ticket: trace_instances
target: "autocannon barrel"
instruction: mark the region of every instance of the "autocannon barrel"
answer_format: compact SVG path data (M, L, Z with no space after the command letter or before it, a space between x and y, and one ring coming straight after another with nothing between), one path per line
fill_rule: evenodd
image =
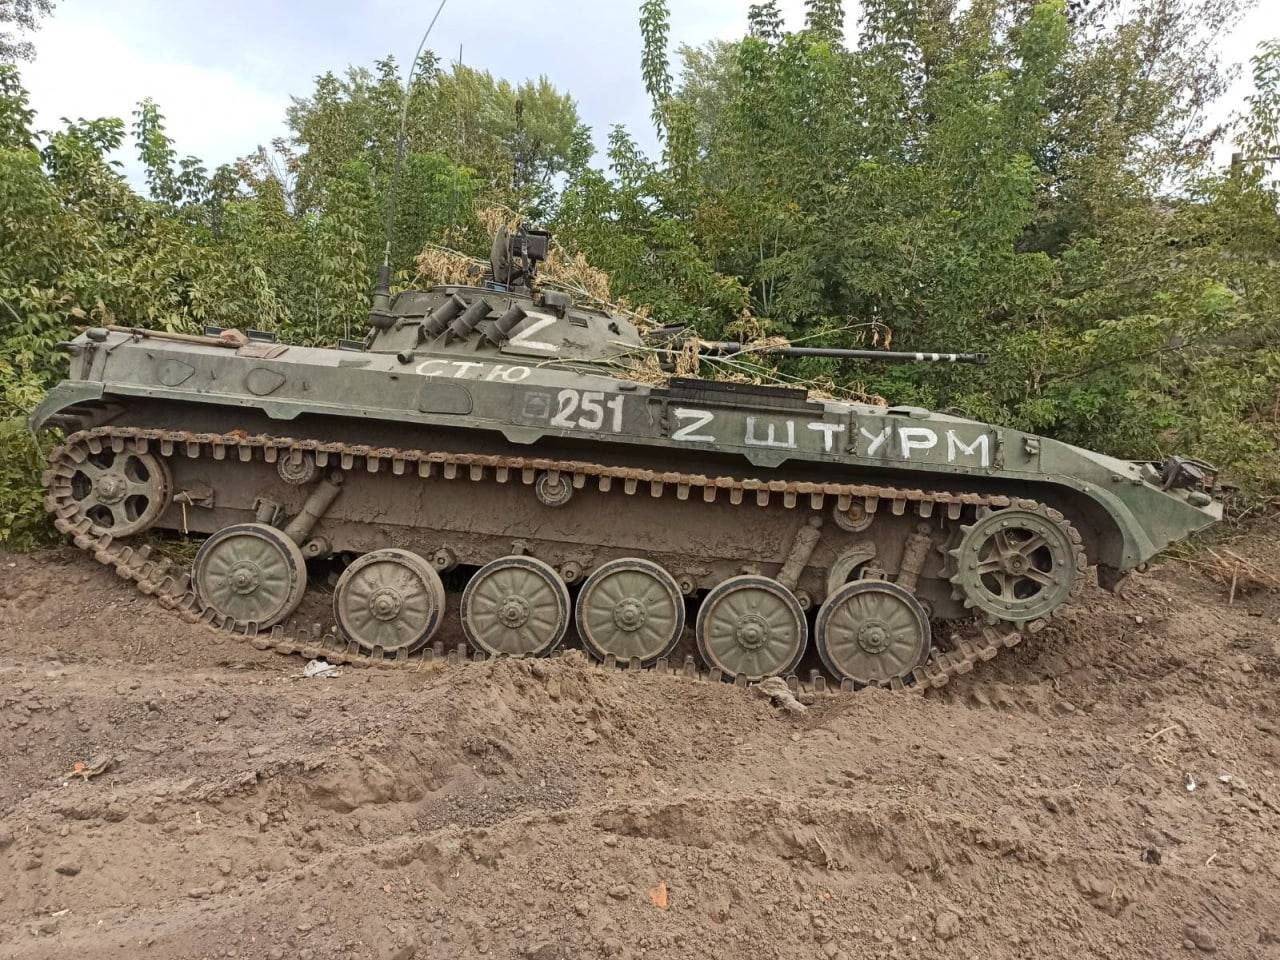
M817 357L841 359L868 360L889 363L944 362L984 365L988 362L988 354L978 353L928 352L865 350L824 347L786 347L753 349L750 344L744 345L738 342L724 341L720 342L704 342L700 348L709 354L730 355L746 352L793 357Z

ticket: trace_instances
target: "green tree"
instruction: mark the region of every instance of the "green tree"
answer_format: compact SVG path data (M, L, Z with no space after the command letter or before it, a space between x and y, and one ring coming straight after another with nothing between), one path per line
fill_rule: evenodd
M31 59L34 51L32 42L19 39L21 33L34 31L42 18L51 14L56 0L0 0L0 26L9 26L13 29L0 29L0 63Z
M985 350L996 358L988 369L859 368L818 361L788 364L787 375L852 381L895 400L963 410L1138 458L1187 449L1223 461L1259 485L1274 475L1275 365L1275 198L1257 163L1228 178L1211 168L1212 147L1224 132L1203 119L1228 80L1215 43L1243 9L1238 0L1138 0L1133 4L938 0L864 0L857 37L844 42L840 3L810 0L803 31L785 31L775 2L752 5L743 39L680 50L680 76L670 74L666 4L641 4L642 66L664 152L659 163L641 157L620 131L611 139L611 176L587 172L568 184L559 222L567 238L612 272L620 293L712 334L731 325L744 305L766 331L847 344L892 336L898 346ZM1269 156L1276 139L1277 50L1268 44L1254 64L1256 93L1240 132L1250 154ZM739 297L711 297L699 290L736 291Z
M466 209L475 190L537 218L546 215L554 203L558 179L582 168L591 153L589 132L579 119L572 99L556 90L545 78L515 84L460 65L447 72L439 69L435 56L427 53L419 63L410 85L406 120L405 157L433 154L470 173L470 181L452 206L457 210ZM350 69L342 79L330 72L318 78L312 96L295 100L288 117L296 144L302 149L297 172L299 201L305 209L320 206L324 184L355 158L368 164L378 196L386 197L395 179L397 146L403 93L402 78L393 59L379 61L374 70ZM433 188L415 175L410 161L402 168L394 190L396 207L404 207ZM437 174L428 166L421 175L433 180ZM417 250L405 248L402 262Z

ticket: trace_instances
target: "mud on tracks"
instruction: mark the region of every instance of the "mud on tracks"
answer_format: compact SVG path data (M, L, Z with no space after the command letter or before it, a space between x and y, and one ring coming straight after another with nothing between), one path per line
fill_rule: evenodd
M1226 607L1224 594L1173 562L1131 582L1120 599L1097 593L1039 636L926 698L870 691L791 715L737 689L664 677L607 674L574 657L543 663L497 662L410 673L346 669L334 680L302 680L300 660L280 657L160 612L95 563L64 550L0 559L0 957L540 957L984 957L1280 957L1280 604L1255 594ZM101 773L66 778L76 762L106 760Z

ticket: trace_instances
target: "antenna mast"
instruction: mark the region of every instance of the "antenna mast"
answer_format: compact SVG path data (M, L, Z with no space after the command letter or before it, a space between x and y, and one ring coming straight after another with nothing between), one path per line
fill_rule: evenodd
M418 45L404 87L401 105L394 163L385 206L384 253L370 311L370 321L373 326L385 325L389 320L391 267L390 262L396 195L404 160L407 117L412 88L419 65L423 49L447 1L441 0Z

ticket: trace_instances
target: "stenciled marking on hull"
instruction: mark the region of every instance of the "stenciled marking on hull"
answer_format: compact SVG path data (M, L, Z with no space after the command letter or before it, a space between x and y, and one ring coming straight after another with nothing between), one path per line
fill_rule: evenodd
M686 442L693 442L716 443L716 437L711 434L702 434L697 432L715 419L715 415L711 412L681 408L674 408L671 413L679 420L684 423L671 434L671 439Z
M835 448L835 436L846 432L847 427L843 424L837 424L814 421L806 424L807 430L822 433L823 437L823 451L831 454Z
M947 430L948 449L947 456L949 462L955 462L960 455L978 459L983 467L988 466L990 461L989 436L984 433L970 444L966 444L958 438L953 430Z
M556 345L551 343L532 339L533 335L543 329L556 323L557 317L550 315L529 312L528 319L533 322L528 322L512 334L508 341L508 346L528 350L543 352L556 353L557 349Z
M692 408L678 407L669 411L676 422L668 437L678 443L765 448L836 455L846 452L865 458L939 461L988 468L991 461L991 434L961 435L951 428L941 432L925 425L874 424L870 427L855 424L853 450L843 450L843 436L852 429L849 424L751 415L741 417ZM533 391L524 396L519 417L525 421L545 421L552 427L563 430L620 434L624 432L624 410L631 405L621 394L567 388L559 391ZM415 368L422 376L475 381L517 383L532 375L532 367L430 358Z
M779 436L775 429L777 425L774 421L770 421L765 424L763 436L758 435L757 426L758 418L749 416L746 419L746 429L743 443L748 446L771 447L790 449L796 449L795 422L790 420L783 421L785 432L785 437Z
M528 378L533 372L532 368L520 365L489 364L471 361L445 360L437 357L422 362L414 369L421 376L455 379L478 380L490 382L499 380L509 383L519 382Z
M831 454L840 452L840 439L848 430L848 425L823 421L799 421L746 415L742 420L732 416L719 416L715 412L686 408L674 408L671 412L679 425L669 434L672 440L687 443L720 444L804 451L812 446L801 441L804 436L821 437L821 452ZM863 449L851 451L865 458L896 458L904 460L940 460L945 453L946 463L960 463L985 468L990 466L991 442L989 433L963 436L951 428L941 432L933 428L919 425L858 426L855 438Z
M859 433L870 443L864 452L866 456L876 456L883 444L891 437L893 429L892 425L887 425L881 429L878 433L873 434L863 427L859 427Z
M566 388L556 392L535 390L524 393L519 407L519 419L526 421L546 421L548 426L556 429L589 432L601 431L617 434L623 432L623 417L625 398L620 394L610 394L603 391L586 391Z
M612 395L607 401L604 391L580 391L572 389L564 389L559 392L556 399L557 413L548 420L552 427L596 431L606 425L606 410L609 416L607 421L609 432L620 433L622 429L623 405L624 398L620 395Z

